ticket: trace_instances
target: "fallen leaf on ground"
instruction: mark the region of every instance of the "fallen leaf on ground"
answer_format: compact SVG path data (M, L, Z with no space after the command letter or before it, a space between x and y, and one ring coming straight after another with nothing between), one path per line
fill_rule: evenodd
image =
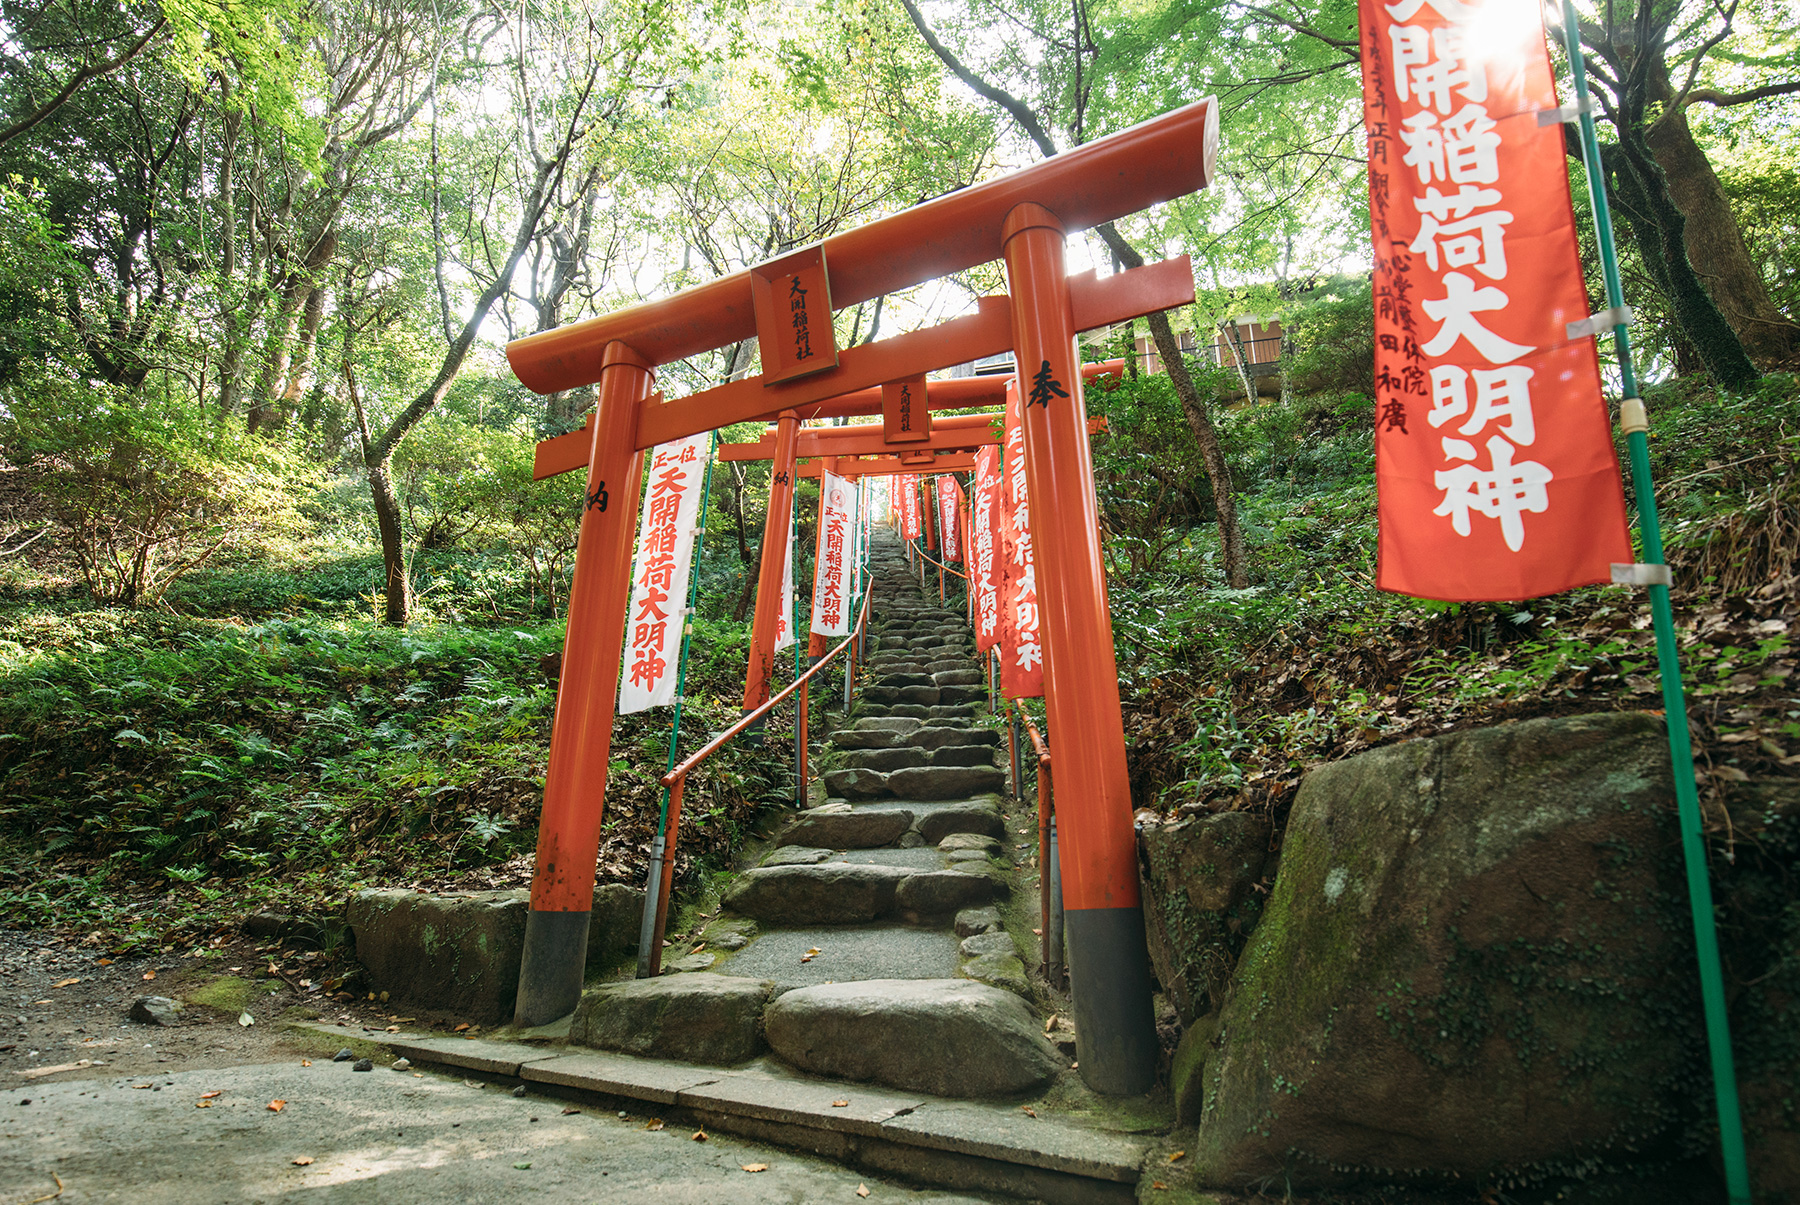
M148 1089L152 1087L150 1083L132 1084L133 1089Z
M104 958L97 960L97 965L102 966L112 965L113 960Z
M152 969L145 972L142 977L142 980L149 981L156 979L156 971Z
M565 1108L561 1111L562 1115L578 1114L582 1112L581 1108L571 1106Z
M1158 1181L1153 1181L1152 1186L1153 1189L1163 1191L1167 1191L1168 1187L1164 1182Z
M657 1131L664 1129L664 1122L660 1119L653 1119L646 1123L644 1127L646 1130Z
M309 1059L302 1059L300 1065L303 1067L309 1067L312 1065L312 1061Z
M213 1107L213 1102L205 1100L197 1101L195 1108L209 1108Z
M694 945L690 951L690 953L696 953L702 951L705 947L705 942L699 942Z
M1038 1116L1034 1109L1029 1106L1021 1106L1021 1111L1027 1115L1034 1118Z
M1048 1033L1052 1031L1058 1018L1056 1014L1053 1014L1045 1021L1044 1032Z
M531 1168L532 1164L529 1162L517 1162L512 1166L517 1170L527 1170Z
M201 1099L206 1100L214 1099L222 1095L222 1090L216 1090L201 1094Z
M461 1023L454 1028L452 1032L460 1033L468 1030L471 1026L467 1023Z
M243 1027L249 1027L255 1025L255 1020L252 1014L246 1011L242 1011L238 1018L238 1024Z
M866 1198L871 1194L866 1184L860 1184L855 1194L859 1197Z
M80 978L74 977L61 980L53 984L53 987L60 989L81 982Z
M296 1166L307 1166L314 1163L313 1157L307 1156L301 1156L293 1159L291 1163Z
M850 1102L846 1099L841 1099L831 1102L831 1107L838 1108L843 1107L847 1107Z
M266 1107L268 1111L275 1112L279 1112L285 1109L287 1101L280 1099L273 1099Z
M390 1025L385 1028L385 1032L394 1033L399 1032L401 1027L398 1025Z
M816 956L822 952L821 948L814 947L806 951L807 955Z
M1186 1153L1185 1150L1178 1150L1168 1156L1168 1162L1172 1164L1184 1158Z
M707 1136L704 1130L698 1130L691 1135L691 1140L697 1142L703 1142L707 1141Z
M741 1165L743 1171L747 1172L756 1173L767 1170L768 1165L764 1163L754 1163L750 1164Z

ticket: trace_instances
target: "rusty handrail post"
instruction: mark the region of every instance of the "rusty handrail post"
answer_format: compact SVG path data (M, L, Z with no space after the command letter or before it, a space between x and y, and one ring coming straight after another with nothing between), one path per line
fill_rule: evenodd
M679 827L686 777L685 773L669 784L670 794L666 841L662 845L662 863L658 893L655 905L655 924L650 939L648 975L653 978L661 974L662 949L671 892L675 846Z
M807 801L808 773L808 741L810 684L802 678L797 701L796 718L796 754L797 764L796 807L804 808Z
M1054 987L1059 985L1061 967L1060 924L1053 924L1053 919L1060 920L1060 909L1052 906L1059 887L1054 844L1054 808L1051 753L1038 730L1021 704L1015 704L1038 759L1038 804L1041 946L1046 977Z
M660 974L661 952L666 926L683 791L687 776L731 739L761 719L791 695L804 690L811 679L851 646L857 635L853 632L787 687L747 714L659 780L662 785L670 789L669 818L662 852L663 868L659 897L655 902L655 923L649 938L651 952L648 971L650 978ZM866 624L872 596L865 595L858 621L858 629ZM647 898L646 910L653 906Z

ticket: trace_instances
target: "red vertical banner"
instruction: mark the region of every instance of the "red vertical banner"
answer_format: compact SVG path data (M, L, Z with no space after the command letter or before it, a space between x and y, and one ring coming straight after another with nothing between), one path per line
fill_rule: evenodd
M1004 479L1000 498L1003 575L1001 597L1002 691L1007 698L1043 697L1044 691L1043 661L1035 561L1018 390L1009 382L1005 412Z
M960 536L961 489L954 477L949 475L939 475L936 479L936 497L944 563L960 563L963 558Z
M1610 564L1632 561L1620 477L1593 339L1570 339L1566 326L1590 316L1579 262L1561 124L1539 125L1538 113L1558 107L1539 7L1514 0L1359 0L1374 266L1376 418L1380 588L1456 602L1523 599L1610 580Z
M985 653L1000 639L1001 573L999 511L1002 483L999 447L990 445L980 449L976 456L972 494L970 578L973 593L976 644L977 652Z

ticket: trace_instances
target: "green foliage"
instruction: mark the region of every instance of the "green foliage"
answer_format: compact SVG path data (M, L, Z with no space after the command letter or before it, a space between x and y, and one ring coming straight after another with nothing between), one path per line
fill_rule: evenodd
M296 501L312 489L313 474L281 445L247 435L239 424L162 400L105 388L79 389L46 376L8 392L0 442L17 468L30 468L94 599L134 605L156 603L176 579L220 553L265 550L302 529Z

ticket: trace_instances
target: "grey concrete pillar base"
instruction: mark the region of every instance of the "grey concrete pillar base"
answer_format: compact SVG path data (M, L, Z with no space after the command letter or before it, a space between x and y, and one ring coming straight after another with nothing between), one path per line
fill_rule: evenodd
M515 1005L514 1025L527 1028L544 1025L573 1013L579 1003L584 981L590 912L553 912L533 910L528 914L523 947L519 985Z
M1140 908L1066 909L1064 927L1080 1076L1096 1092L1117 1097L1147 1094L1154 1087L1160 1047L1154 1020L1151 975L1143 915Z
M760 718L743 730L740 736L749 746L761 748L763 744L767 718L766 713L764 717ZM740 708L740 717L750 714L753 708Z

